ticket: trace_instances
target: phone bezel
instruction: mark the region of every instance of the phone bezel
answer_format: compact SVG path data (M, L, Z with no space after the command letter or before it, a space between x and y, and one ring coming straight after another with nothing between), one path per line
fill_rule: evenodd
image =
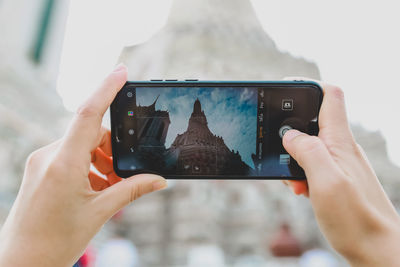
M296 80L294 81L204 81L188 80L184 81L170 80L154 80L152 81L127 81L123 88L127 86L132 87L268 87L283 88L287 87L296 88L311 88L317 90L319 94L318 113L319 114L323 98L323 91L321 87L318 83L311 81ZM212 175L199 175L193 176L181 175L177 176L171 175L163 175L164 178L169 179L211 180L279 180L283 179L288 180L302 180L306 179L305 175L300 177L286 176L259 176L227 175L222 176ZM113 163L114 171L119 177L126 178L136 174L149 173L161 175L162 174L149 170L122 170L118 169L118 156L115 149L112 149ZM115 111L116 105L114 100L110 107L111 137L112 148L116 147L115 129L116 113Z

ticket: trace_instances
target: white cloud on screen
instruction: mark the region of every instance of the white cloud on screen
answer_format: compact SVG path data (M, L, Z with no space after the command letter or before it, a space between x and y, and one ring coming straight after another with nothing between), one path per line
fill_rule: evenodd
M253 97L254 91L252 91L247 88L245 88L241 94L240 97L240 102L246 101Z
M155 109L168 110L171 122L168 132L166 143L167 149L176 138L177 134L181 134L186 131L195 100L199 98L204 112L207 118L208 126L212 133L218 136L222 136L227 146L231 149L238 150L243 159L249 166L254 167L251 157L251 153L255 153L256 143L256 119L257 111L256 94L247 92L247 100L241 99L243 92L237 89L227 88L219 88L215 90L197 88L185 89L191 91L184 91L185 88L174 89L166 91L164 88L137 88L137 102L143 105L150 105L159 93L160 95Z

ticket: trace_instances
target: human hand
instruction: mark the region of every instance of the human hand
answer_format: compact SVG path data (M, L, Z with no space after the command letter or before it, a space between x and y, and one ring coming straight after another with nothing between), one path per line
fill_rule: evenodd
M100 87L78 110L65 136L60 140L55 142L32 153L27 161L23 181L16 200L0 233L0 266L72 266L78 259L91 239L101 228L105 222L124 206L143 195L166 187L166 181L162 177L148 174L142 174L121 180L113 170L111 155L111 145L110 132L101 127L102 117L117 93L126 82L127 72L126 67L120 65L108 76ZM107 176L107 181L90 170L91 162L102 173Z
M353 266L399 266L400 262L397 258L400 247L400 218L384 191L363 150L355 141L349 126L345 109L344 95L341 89L335 86L320 83L324 91L324 97L319 116L319 137L306 135L296 130L290 130L284 135L283 144L288 153L296 160L306 173L307 181L286 181L296 194L303 194L309 197L320 228L334 249L343 255Z

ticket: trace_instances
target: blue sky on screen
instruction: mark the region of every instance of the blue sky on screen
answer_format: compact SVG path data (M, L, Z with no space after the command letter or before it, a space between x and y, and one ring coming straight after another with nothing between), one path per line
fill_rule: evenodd
M209 128L215 135L222 136L229 149L238 150L243 159L249 166L254 167L251 158L251 154L256 152L256 136L257 96L257 89L252 89L246 88L242 90L235 88L137 88L137 103L143 106L147 106L153 103L156 97L160 95L156 105L156 109L169 111L171 123L168 132L166 143L167 149L171 144L177 135L186 131L195 100L199 98L204 112L207 118Z

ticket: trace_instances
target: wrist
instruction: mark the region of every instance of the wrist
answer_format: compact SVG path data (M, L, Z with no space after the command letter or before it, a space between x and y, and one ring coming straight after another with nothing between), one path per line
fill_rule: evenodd
M43 267L52 266L70 266L73 264L68 263L64 257L55 257L59 248L55 247L50 247L46 242L42 242L47 238L40 240L34 240L23 235L14 235L10 233L4 233L0 234L0 266L4 266L33 267L38 266Z
M0 239L0 266L22 266L20 267L28 266L29 263L26 261L30 261L30 257L26 255L26 253L30 254L31 253L23 250L25 249L15 245L15 241L7 235L3 233L2 232ZM33 261L31 266L35 266ZM18 254L19 251L19 256Z
M397 229L388 230L384 233L376 234L377 233L372 233L365 238L354 244L354 249L348 253L343 253L343 254L350 264L352 266L374 267L383 266L388 267L392 267L399 266L400 261L399 257L400 247L400 231ZM400 228L400 225L396 226Z

